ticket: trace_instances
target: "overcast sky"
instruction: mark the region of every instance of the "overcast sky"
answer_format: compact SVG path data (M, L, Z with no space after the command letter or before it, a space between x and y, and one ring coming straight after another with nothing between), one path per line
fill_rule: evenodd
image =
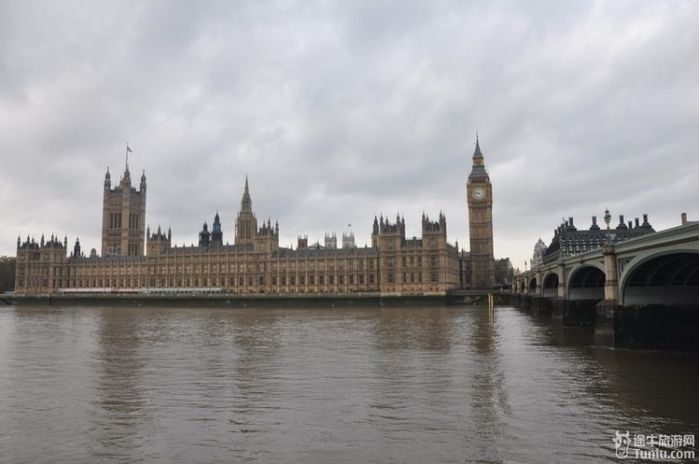
M494 190L495 253L522 268L540 235L547 243L562 217L575 216L577 226L589 227L591 215L603 216L604 208L631 218L647 212L656 230L679 224L681 211L699 220L699 2L590 1L504 2L428 1L254 1L248 2L0 1L0 254L15 255L16 235L67 234L71 245L77 235L87 250L100 247L102 183L108 165L116 182L124 170L124 152L127 141L134 151L130 161L132 177L145 169L148 180L147 221L152 227L171 225L176 243L194 243L203 221L221 212L225 241L234 239L233 224L247 173L257 218L279 220L282 245L295 244L297 233L322 240L324 232L342 232L350 223L360 245L369 241L374 214L405 215L408 236L420 235L420 214L446 212L450 242L469 243L465 187L477 130Z

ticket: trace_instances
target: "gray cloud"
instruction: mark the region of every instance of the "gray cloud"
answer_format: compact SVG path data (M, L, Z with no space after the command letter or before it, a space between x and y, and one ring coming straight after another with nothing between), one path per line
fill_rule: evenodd
M368 241L374 214L405 214L409 235L419 235L420 212L447 214L450 240L468 243L465 185L475 133L478 129L495 193L496 254L522 265L539 235L547 241L561 217L575 216L581 226L606 208L633 217L648 211L657 229L676 225L682 210L699 219L696 182L699 111L699 6L693 2L499 2L490 4L443 1L289 2L109 2L4 2L0 7L0 214L0 254L13 254L17 234L66 233L72 239L78 234L85 246L99 248L101 185L107 165L116 178L123 170L124 145L128 141L134 149L131 171L147 170L149 225L172 225L176 242L193 243L203 220L210 220L218 209L225 224L224 240L231 239L245 174L250 176L254 207L260 219L279 219L283 244L294 243L296 234L307 234L313 240L351 225L361 243Z

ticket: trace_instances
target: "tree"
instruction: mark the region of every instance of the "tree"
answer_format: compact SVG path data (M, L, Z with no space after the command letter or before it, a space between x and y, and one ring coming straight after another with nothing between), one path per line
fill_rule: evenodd
M509 287L514 278L514 270L511 262L509 258L503 258L495 261L495 278L498 285L503 285Z
M2 256L0 259L0 293L10 291L14 291L15 285L15 280L16 258L12 257Z

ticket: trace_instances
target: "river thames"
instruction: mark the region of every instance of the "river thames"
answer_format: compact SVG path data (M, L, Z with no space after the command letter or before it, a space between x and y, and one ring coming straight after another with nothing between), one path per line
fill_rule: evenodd
M512 308L496 308L492 318L484 308L452 307L330 309L214 309L208 308L0 306L0 459L3 463L182 462L426 463L493 462L617 462L613 440L616 430L633 434L695 434L699 429L699 355L621 351L590 348L590 330L561 330Z

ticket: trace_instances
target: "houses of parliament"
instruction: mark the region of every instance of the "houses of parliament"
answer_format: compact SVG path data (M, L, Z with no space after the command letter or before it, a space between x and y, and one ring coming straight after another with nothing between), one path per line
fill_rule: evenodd
M279 224L270 220L259 222L253 208L252 196L246 177L239 210L235 219L233 244L224 242L224 229L217 212L210 227L204 222L197 245L181 246L173 244L171 230L146 228L146 202L147 184L144 172L136 189L127 163L121 179L114 186L108 169L103 184L101 252L84 253L78 238L69 251L67 237L61 240L57 236L17 239L16 293L22 295L126 293L222 293L234 295L268 294L279 295L326 295L371 294L383 296L421 295L444 295L450 290L465 288L487 289L495 285L494 270L492 211L492 187L477 139L471 171L466 186L469 215L470 253L448 242L446 217L440 212L435 220L422 214L422 237L405 237L405 217L373 217L371 246L356 247L352 233L343 234L339 247L336 234L326 235L323 243L309 244L307 236L299 236L296 248L279 246Z

